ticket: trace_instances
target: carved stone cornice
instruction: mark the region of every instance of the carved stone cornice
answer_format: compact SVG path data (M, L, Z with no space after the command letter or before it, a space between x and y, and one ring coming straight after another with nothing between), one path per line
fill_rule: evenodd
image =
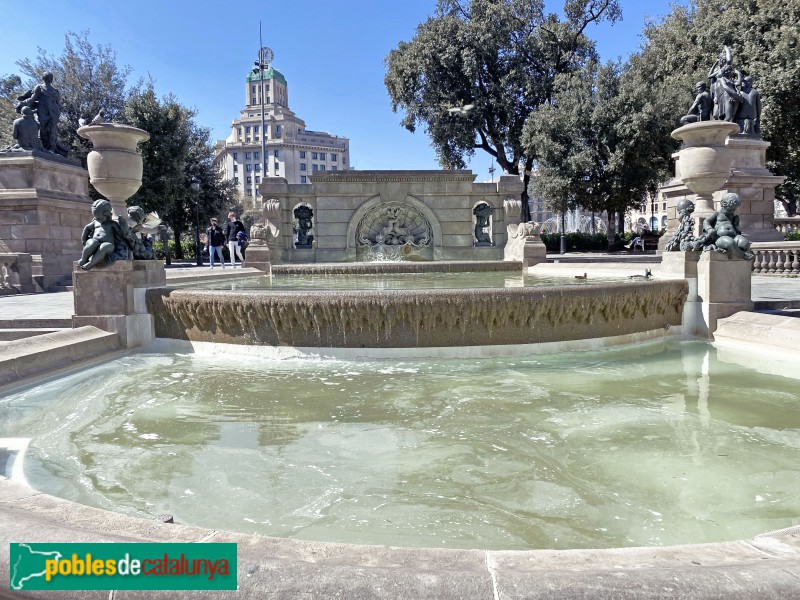
M379 182L435 182L448 181L473 182L477 175L468 170L410 170L406 171L390 170L364 170L354 171L325 171L324 174L319 172L310 176L311 183L329 182L333 183L346 182L350 183L355 182L368 182L372 183Z

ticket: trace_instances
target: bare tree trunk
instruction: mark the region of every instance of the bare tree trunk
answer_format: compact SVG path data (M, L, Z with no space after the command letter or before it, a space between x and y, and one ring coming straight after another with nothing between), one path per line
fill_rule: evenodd
M608 219L607 238L607 243L608 245L607 250L609 253L613 252L615 245L616 224L615 219L616 213L607 212Z

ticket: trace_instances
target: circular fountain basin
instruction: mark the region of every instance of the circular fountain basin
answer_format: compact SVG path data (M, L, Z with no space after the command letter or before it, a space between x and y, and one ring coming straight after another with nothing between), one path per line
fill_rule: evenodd
M78 502L142 517L173 513L178 522L204 527L311 540L403 546L494 549L595 548L707 542L737 539L791 525L800 510L795 449L800 445L800 414L794 378L768 376L720 359L709 344L671 341L609 351L498 360L376 361L246 358L222 346L217 354L135 354L4 399L0 435L30 437L24 473L34 488Z

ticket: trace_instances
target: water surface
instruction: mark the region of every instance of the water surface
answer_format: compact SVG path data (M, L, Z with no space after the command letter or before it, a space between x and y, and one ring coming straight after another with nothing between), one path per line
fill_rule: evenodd
M238 356L187 354L136 354L0 399L0 437L32 437L24 471L31 484L42 491L90 505L147 517L169 512L181 523L292 538L393 545L499 549L588 548L706 542L744 538L800 522L800 400L796 379L764 375L746 367L722 361L713 347L701 342L664 342L623 349L498 360L345 361L310 358L283 360Z

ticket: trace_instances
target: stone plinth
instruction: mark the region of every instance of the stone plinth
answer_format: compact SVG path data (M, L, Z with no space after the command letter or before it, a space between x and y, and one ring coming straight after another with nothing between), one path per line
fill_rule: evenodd
M701 252L663 252L661 260L660 275L671 278L682 278L687 280L689 285L686 303L684 304L682 321L683 333L687 335L708 335L708 328L703 317L702 304L698 295L698 263L701 257Z
M73 277L75 314L73 316L73 327L90 325L109 331L114 331L118 334L121 345L129 348L140 345L153 338L152 319L147 311L144 301L144 293L147 288L166 286L166 278L163 262L156 260L136 260L134 261L121 261L96 267L88 271L83 271L75 261Z
M36 151L4 154L0 154L0 252L15 254L21 253L33 255L33 276L45 290L69 284L71 280L73 261L81 255L80 236L84 226L91 220L91 200L88 194L88 172L71 161Z
M731 316L736 312L753 310L751 290L751 261L743 260L721 252L711 251L702 253L697 264L697 293L702 306L702 314L709 333L713 334L717 327L717 320Z
M257 245L251 242L251 244L245 249L245 263L247 267L256 268L263 272L268 273L270 269L270 250L268 246L264 245Z

